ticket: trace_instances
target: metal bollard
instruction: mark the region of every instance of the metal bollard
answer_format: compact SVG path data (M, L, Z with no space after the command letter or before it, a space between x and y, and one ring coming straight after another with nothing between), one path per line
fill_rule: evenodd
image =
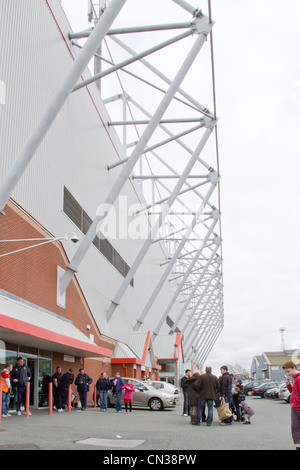
M29 416L29 410L30 394L30 382L27 382L26 387L26 418L30 417Z
M52 415L53 409L53 383L51 382L49 382L49 400L48 398L49 404L49 415Z
M69 413L71 410L71 400L72 392L71 385L69 385L68 394L68 406L67 404L68 408L67 409Z

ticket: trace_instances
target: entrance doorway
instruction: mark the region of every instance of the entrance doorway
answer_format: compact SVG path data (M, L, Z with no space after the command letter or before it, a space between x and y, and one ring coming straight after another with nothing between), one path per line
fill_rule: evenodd
M49 358L37 357L35 358L31 357L27 357L23 354L24 363L28 366L31 372L32 377L30 381L30 406L34 408L41 408L49 406L49 397L48 392L52 374L52 360Z

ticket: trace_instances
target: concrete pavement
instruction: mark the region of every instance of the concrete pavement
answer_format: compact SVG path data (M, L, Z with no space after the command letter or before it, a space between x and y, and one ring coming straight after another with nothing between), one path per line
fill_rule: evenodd
M89 408L85 411L74 409L70 412L48 414L48 410L31 410L33 415L28 418L14 414L8 418L2 418L0 425L0 450L8 449L77 450L98 450L114 452L118 450L143 451L163 451L171 455L173 451L230 450L294 450L290 429L290 405L281 401L264 399L253 397L247 397L247 401L254 409L256 413L252 420L252 424L247 426L240 423L234 423L230 426L224 427L220 426L216 411L214 408L214 421L211 427L207 427L203 422L200 427L190 425L190 418L182 416L182 397L175 409L158 412L153 412L148 409L134 409L132 413L115 413L114 409L110 409L106 412L100 412L99 408Z

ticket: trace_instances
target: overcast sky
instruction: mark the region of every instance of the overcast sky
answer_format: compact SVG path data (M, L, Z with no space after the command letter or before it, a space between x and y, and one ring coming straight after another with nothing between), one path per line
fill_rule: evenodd
M218 376L220 365L238 363L249 370L254 355L259 355L264 351L281 350L280 327L285 327L285 348L300 348L299 230L300 226L300 157L299 153L300 127L300 39L299 34L300 0L212 0L212 11L215 24L213 29L218 123L218 138L220 157L224 284L225 326L207 361ZM61 0L74 30L86 28L87 0ZM207 13L207 2L194 0L191 4ZM161 22L158 7L155 12L157 23ZM136 4L136 0L127 0L127 6ZM183 11L178 7L178 22ZM171 0L160 0L159 6L165 1L169 4Z

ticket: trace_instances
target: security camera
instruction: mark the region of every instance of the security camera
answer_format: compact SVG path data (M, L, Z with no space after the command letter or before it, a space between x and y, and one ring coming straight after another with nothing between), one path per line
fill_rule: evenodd
M79 238L75 235L74 234L71 238L71 240L73 243L77 243L79 240Z

